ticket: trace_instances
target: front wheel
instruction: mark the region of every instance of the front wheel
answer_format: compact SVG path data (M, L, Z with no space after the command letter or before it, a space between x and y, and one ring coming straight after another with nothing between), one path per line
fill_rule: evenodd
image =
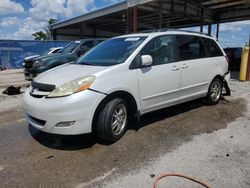
M114 142L120 139L126 131L127 130L128 118L127 105L126 101L120 98L116 98L108 102L101 111L98 118L96 126L97 135L102 139L108 141Z
M207 104L209 105L213 105L218 103L221 97L222 91L222 81L220 79L216 78L215 78L210 85L208 91L206 98L207 100Z

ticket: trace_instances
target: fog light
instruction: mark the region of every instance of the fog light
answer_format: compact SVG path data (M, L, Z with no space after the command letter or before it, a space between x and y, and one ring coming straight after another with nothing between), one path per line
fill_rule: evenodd
M71 121L69 122L61 122L57 124L56 123L56 127L67 127L72 126L75 122L76 121Z

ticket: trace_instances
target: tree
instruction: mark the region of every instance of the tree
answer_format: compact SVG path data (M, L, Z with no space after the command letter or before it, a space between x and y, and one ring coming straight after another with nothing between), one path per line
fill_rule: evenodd
M57 22L57 20L52 18L48 21L48 25L44 28L44 31L39 31L35 33L32 34L32 36L33 36L35 40L49 40L51 37L50 25L51 25Z
M37 32L32 34L32 36L33 36L35 40L43 40L46 41L44 40L49 40L49 36L45 33L43 31L39 31Z

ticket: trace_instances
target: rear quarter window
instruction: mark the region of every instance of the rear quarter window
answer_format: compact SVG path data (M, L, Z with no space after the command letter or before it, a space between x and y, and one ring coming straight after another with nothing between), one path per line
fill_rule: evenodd
M216 43L216 42L211 39L205 38L203 38L204 43L207 49L209 54L207 55L210 57L224 56L223 55L223 53L219 47Z
M177 47L178 45L180 60L189 60L202 58L206 57L205 49L200 37L196 36L186 35L176 35Z

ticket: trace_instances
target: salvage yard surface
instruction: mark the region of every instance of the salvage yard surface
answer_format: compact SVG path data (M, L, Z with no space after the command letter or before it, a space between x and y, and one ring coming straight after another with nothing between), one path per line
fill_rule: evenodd
M232 188L239 187L250 188L250 87L250 82L240 82L231 80L232 96L223 98L218 105L212 106L203 105L202 99L158 111L143 116L140 125L132 125L123 138L117 142L110 145L95 139L91 134L75 136L64 136L52 135L40 132L28 125L24 118L24 112L22 108L21 95L15 96L5 96L0 93L0 187L74 187L78 188L85 187L137 187L152 187L155 178L165 172L175 172L182 173L203 180L213 187ZM198 186L180 178L171 178L160 180L158 187L198 187Z

